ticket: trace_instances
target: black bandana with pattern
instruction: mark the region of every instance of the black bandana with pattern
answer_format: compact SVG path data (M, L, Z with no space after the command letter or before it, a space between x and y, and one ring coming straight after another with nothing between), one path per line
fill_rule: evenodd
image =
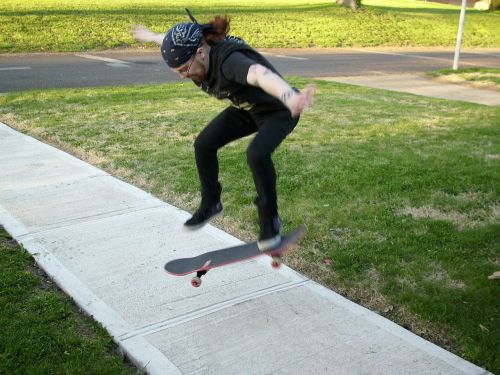
M180 23L173 26L167 33L162 43L161 52L163 58L169 67L176 68L184 64L195 54L197 49L201 45L203 37L203 26L197 23Z

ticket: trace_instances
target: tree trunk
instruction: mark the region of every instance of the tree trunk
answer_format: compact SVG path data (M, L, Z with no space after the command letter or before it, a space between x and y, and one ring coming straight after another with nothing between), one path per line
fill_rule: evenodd
M359 9L361 5L361 0L336 0L336 3L345 7L348 7L355 11Z

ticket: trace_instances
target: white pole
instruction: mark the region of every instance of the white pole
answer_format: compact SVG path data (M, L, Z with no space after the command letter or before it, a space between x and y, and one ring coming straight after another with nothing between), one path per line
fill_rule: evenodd
M462 5L460 15L459 26L457 35L457 39L454 58L453 66L453 70L457 70L458 68L460 55L460 51L462 42L463 30L465 19L465 14L466 10L467 0L462 0Z

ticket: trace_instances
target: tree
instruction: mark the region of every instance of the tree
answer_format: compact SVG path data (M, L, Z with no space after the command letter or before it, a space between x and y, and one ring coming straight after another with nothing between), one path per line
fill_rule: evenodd
M361 0L336 0L336 3L345 7L349 7L353 10L358 10L361 6Z

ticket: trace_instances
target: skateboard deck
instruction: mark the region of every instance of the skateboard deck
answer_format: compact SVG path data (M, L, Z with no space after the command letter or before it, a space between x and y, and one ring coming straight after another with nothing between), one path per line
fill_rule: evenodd
M205 274L208 270L230 264L250 259L262 255L268 255L273 257L272 264L273 268L277 268L281 265L280 258L281 254L297 243L304 235L306 231L306 227L302 226L283 237L281 242L276 247L263 251L259 250L257 242L250 243L212 251L200 255L195 257L175 259L165 264L164 268L167 273L178 276L182 276L196 272L197 276L192 281L192 286L198 286L202 283L200 277Z

